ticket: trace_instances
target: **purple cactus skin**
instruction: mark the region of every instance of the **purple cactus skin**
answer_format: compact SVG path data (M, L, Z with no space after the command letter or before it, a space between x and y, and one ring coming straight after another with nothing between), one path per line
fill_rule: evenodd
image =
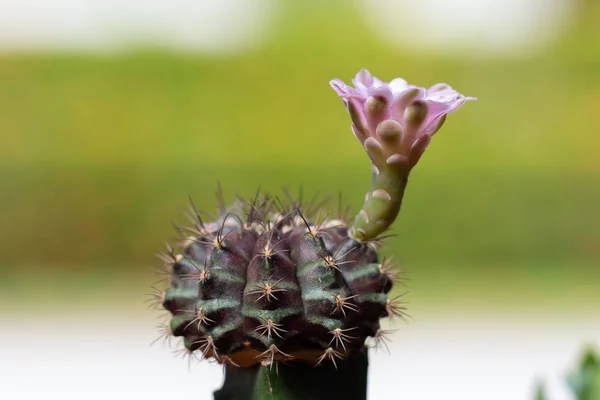
M190 212L191 226L180 230L183 236L181 242L162 256L168 269L171 285L159 299L172 316L167 332L183 338L186 350L233 366L248 367L260 363L269 365L279 361L302 361L318 365L343 359L353 352L362 352L367 337L382 338L379 319L404 313L400 298L388 299L387 294L392 287L396 272L389 261L379 262L376 250L379 241L360 241L349 236L348 224L341 219L326 219L319 222L316 213L293 202L288 208L271 197L248 203L238 201L214 223L205 223L192 206Z

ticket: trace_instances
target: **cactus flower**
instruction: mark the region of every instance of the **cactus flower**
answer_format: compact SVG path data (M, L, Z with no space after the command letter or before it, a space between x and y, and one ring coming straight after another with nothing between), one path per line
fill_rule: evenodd
M347 85L339 79L334 79L329 82L332 87L343 100L350 114L352 121L352 130L362 145L380 147L390 155L399 154L416 162L420 154L413 154L414 150L422 152L429 142L430 138L440 129L447 115L457 110L466 102L476 98L463 96L445 83L438 83L427 89L409 84L402 78L396 78L389 82L384 82L370 74L369 70L361 69L353 80L354 87Z
M352 120L352 130L365 149L372 163L374 173L371 190L367 194L365 203L352 229L352 236L365 239L375 237L388 228L397 216L409 172L414 167L429 144L431 137L442 127L447 115L457 110L466 102L476 98L463 96L447 84L439 83L427 89L408 84L404 79L397 78L387 83L373 76L365 69L361 69L353 80L354 87L347 85L339 79L334 79L329 82L332 87L343 100Z

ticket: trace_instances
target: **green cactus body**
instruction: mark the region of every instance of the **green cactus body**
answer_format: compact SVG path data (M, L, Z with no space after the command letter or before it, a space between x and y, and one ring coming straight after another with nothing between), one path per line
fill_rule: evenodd
M258 204L235 204L233 208L241 215L226 212L215 222L205 224L193 209L193 226L181 229L184 239L164 257L170 272L170 286L160 298L163 307L171 313L170 334L184 338L184 345L188 352L234 366L247 367L260 363L267 365L280 361L301 361L318 364L344 358L352 352L363 351L368 336L379 337L379 319L396 313L398 300L388 299L394 276L389 264L379 263L374 241L360 241L350 236L347 223L338 219L312 223L299 207L271 212L277 202L267 199Z

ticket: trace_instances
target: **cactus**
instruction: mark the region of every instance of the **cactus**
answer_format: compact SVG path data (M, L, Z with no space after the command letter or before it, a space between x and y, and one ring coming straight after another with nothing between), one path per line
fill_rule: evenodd
M326 398L327 389L301 383L337 374L336 393L340 393L343 382L352 381L358 387L347 385L347 399L363 399L366 395L367 354L365 343L370 336L375 344L386 341L386 332L380 328L380 318L406 315L402 296L388 296L398 272L389 259L379 257L378 252L383 236L398 214L409 173L421 156L431 137L441 126L448 115L469 99L441 83L429 89L414 87L399 79L386 84L363 70L356 77L353 88L336 79L330 84L342 98L353 121L353 130L372 161L372 182L363 207L351 223L342 212L329 219L322 204L305 204L288 195L284 199L257 194L252 201L238 199L229 207L219 206L219 215L214 221L206 222L192 204L189 211L190 226L178 229L183 238L163 255L171 287L153 294L158 303L172 315L169 325L163 328L164 337L183 337L184 354L215 360L227 367L229 382L246 382L237 388L227 387L216 393L217 398L248 398L253 390L256 398Z
M600 359L596 353L592 348L588 348L584 353L579 364L578 370L570 374L567 378L567 383L578 400L600 400Z
M257 363L271 364L277 361L304 361L318 365L326 361L335 362L352 352L362 350L366 337L378 335L380 318L390 315L402 315L403 309L399 299L389 299L386 295L392 287L394 271L388 261L379 264L374 241L359 241L349 236L347 223L340 219L318 219L312 212L293 202L291 206L285 206L274 198L264 197L250 203L236 203L214 223L205 223L192 205L191 210L193 225L181 231L189 234L177 248L180 252L169 248L164 258L170 271L171 286L164 294L162 306L173 315L169 327L173 335L184 337L185 348L191 352L199 350L203 357L239 367L249 367Z
M570 372L566 378L566 382L575 399L580 400L600 400L600 359L595 351L591 346L583 351L577 370ZM547 400L550 398L546 395L543 382L539 382L535 395L535 400Z

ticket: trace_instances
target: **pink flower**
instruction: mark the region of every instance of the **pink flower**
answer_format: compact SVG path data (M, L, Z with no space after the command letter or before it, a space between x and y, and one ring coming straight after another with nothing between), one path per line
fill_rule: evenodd
M400 163L407 164L411 168L416 164L434 134L440 129L447 115L455 111L467 101L476 99L472 97L466 97L453 89L448 84L439 83L427 89L408 84L404 79L396 78L389 82L384 82L373 76L363 68L352 81L355 87L347 85L339 79L334 79L329 82L332 87L344 101L352 120L352 130L357 138L365 148L374 164L379 168L384 160L386 164Z

